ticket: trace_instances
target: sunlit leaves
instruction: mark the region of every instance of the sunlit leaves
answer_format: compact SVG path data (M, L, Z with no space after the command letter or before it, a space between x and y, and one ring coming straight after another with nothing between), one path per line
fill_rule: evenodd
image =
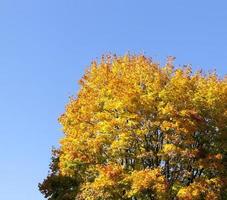
M181 199L219 198L221 189L224 185L226 170L224 166L224 155L227 149L226 143L227 139L227 79L218 78L214 73L204 74L200 72L193 73L190 67L174 69L172 61L168 63L163 67L142 55L135 56L127 55L122 57L112 56L104 56L99 63L93 62L80 81L81 87L78 95L71 99L66 108L66 112L58 119L62 125L65 136L61 139L61 153L59 166L62 175L73 177L77 174L81 175L82 181L77 199L172 199L177 197Z

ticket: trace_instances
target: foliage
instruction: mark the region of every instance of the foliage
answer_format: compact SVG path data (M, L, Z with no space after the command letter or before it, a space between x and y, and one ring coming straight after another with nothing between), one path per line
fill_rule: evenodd
M64 176L59 173L59 167L58 167L60 151L55 149L53 149L52 154L53 154L52 159L52 161L50 165L50 172L46 179L41 183L39 183L39 190L44 194L45 198L47 198L50 200L73 200L75 199L79 184L79 180L77 176L70 177L68 176Z
M76 198L89 200L96 199L181 199L224 199L223 193L226 184L226 164L225 157L227 150L227 78L220 78L214 73L204 74L200 72L192 73L191 67L174 68L170 59L163 67L142 55L126 55L122 57L112 56L104 56L100 63L93 62L83 77L80 81L81 88L77 96L71 99L66 107L66 111L59 119L65 135L61 140L61 151L59 165L61 176L74 177L79 173L81 178L80 186Z

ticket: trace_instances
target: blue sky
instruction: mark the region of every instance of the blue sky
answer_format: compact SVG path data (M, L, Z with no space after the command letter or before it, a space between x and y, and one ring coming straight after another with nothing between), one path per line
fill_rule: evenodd
M192 64L194 70L200 68L205 70L216 69L218 74L222 76L227 73L227 4L225 0L214 1L196 0L185 1L179 0L166 1L142 0L115 0L111 1L99 0L67 0L63 1L57 0L0 0L0 7L0 132L1 136L0 145L0 199L7 200L39 200L43 199L36 185L47 175L51 152L51 147L58 144L58 140L62 135L57 119L64 110L64 106L68 101L68 97L76 93L78 89L77 82L92 60L98 58L104 53L113 52L121 55L129 51L134 54L143 52L147 55L162 63L168 55L176 56L176 65Z

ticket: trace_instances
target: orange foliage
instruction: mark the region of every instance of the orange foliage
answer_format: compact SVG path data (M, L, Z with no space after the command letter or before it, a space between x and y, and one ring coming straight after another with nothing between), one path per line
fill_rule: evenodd
M224 154L227 150L226 140L227 136L227 78L221 79L212 73L204 75L200 72L192 73L190 67L175 69L170 61L163 67L142 55L126 55L122 57L112 56L103 57L100 63L93 62L80 82L81 87L78 95L70 100L63 115L59 119L65 135L61 140L60 170L62 175L73 176L78 173L82 176L82 181L77 199L169 199L178 197L180 199L218 199L221 194L221 189L224 185L222 181L225 177Z

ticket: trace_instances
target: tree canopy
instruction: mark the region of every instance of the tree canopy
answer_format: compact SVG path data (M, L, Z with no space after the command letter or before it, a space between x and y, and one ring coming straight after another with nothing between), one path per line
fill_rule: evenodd
M164 67L142 55L128 55L122 56L106 55L98 62L94 61L80 81L80 89L77 95L71 98L66 107L65 113L58 119L63 128L64 136L60 142L60 150L58 166L60 176L65 177L77 178L80 180L74 194L75 199L88 200L116 200L120 199L135 200L165 200L169 199L196 200L225 199L226 181L227 121L227 77L221 78L214 73L193 72L189 66L174 68L170 58Z
M52 149L52 157L50 167L50 171L48 175L44 180L43 182L38 185L40 191L44 196L44 197L49 199L50 200L75 200L76 195L79 187L80 181L78 177L79 176L64 176L60 174L59 167L59 162L60 150L56 149Z

